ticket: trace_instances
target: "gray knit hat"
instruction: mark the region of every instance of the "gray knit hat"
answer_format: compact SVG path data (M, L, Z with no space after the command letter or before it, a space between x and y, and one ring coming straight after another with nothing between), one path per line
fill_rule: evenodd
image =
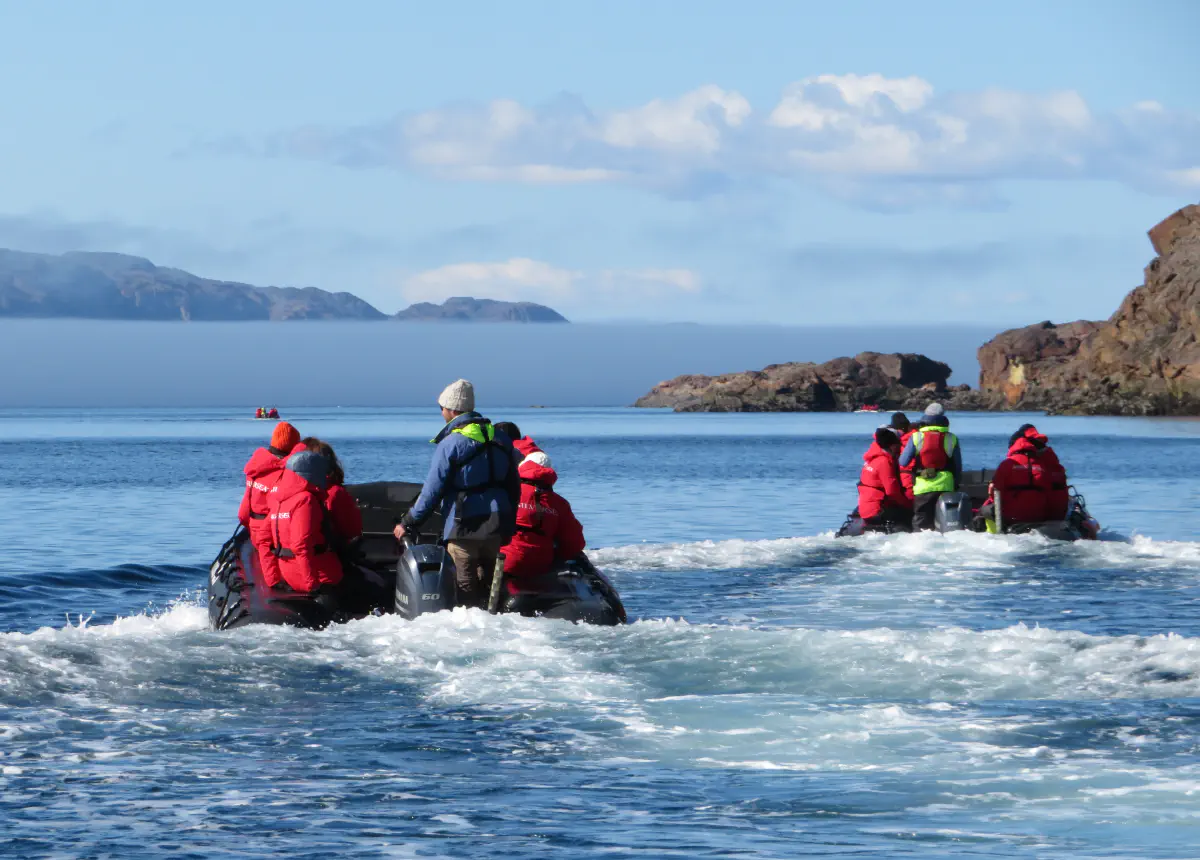
M934 402L927 406L924 411L924 415L928 417L934 417L943 416L945 412L944 408L941 403Z
M287 459L286 468L303 478L321 490L327 486L330 466L329 461L323 456L313 451L305 450L294 454Z
M464 379L459 379L452 383L442 392L437 401L440 407L456 412L465 413L475 411L475 395L472 383Z

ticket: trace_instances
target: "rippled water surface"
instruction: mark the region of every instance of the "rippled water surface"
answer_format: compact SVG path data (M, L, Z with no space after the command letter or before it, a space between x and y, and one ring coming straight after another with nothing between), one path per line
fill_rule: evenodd
M1038 418L1104 528L1104 541L1067 545L1026 537L908 535L836 541L831 534L854 503L858 464L875 419L866 415L688 416L621 410L494 410L492 418L516 420L551 452L599 564L614 578L636 623L615 630L459 611L417 619L373 618L318 632L260 627L209 633L200 593L209 560L233 527L242 463L271 427L226 409L144 412L0 411L0 539L0 856L581 857L1195 857L1200 839L1200 551L1196 533L1200 424L1187 421ZM351 480L420 479L440 420L429 410L308 410L286 416L337 446ZM994 466L1021 416L952 416L969 467Z

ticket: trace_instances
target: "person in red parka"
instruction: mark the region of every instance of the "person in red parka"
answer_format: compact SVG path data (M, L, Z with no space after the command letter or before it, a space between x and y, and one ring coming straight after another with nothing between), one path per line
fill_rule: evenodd
M316 452L306 450L289 456L276 490L270 495L269 520L272 531L273 548L282 578L292 590L306 594L329 593L343 580L343 569L334 545L330 518L325 506L326 488L329 480L330 462Z
M529 438L525 437L515 442L513 447L525 457L517 469L522 484L517 514L516 532L509 544L502 549L505 559L505 579L510 595L541 590L551 584L547 579L556 562L573 559L583 552L585 545L583 529L566 499L552 490L558 477L548 456Z
M1032 425L1024 425L1017 431L1030 441L1038 451L1037 457L1043 468L1043 485L1046 503L1045 515L1047 520L1064 520L1067 516L1070 504L1070 494L1065 470L1053 448L1048 445L1048 437L1041 433Z
M355 499L344 487L345 479L344 470L332 446L316 437L307 437L301 443L305 449L315 452L326 458L329 464L327 485L324 496L324 505L330 516L340 551L363 534L363 524L361 512Z
M995 519L994 490L1000 490L1003 524L1046 522L1066 519L1069 506L1069 493L1065 471L1053 449L1048 444L1048 438L1039 432L1034 425L1024 424L1011 436L1008 456L997 469L991 487L992 492L979 514L986 519Z
M281 582L277 560L271 552L272 540L269 518L269 497L282 475L286 458L297 449L301 438L298 432L290 423L280 422L274 429L269 446L255 451L244 467L245 479L245 489L237 517L242 525L247 527L252 545L256 548L263 579L268 586L275 587Z
M900 451L900 437L890 425L877 428L872 444L863 456L864 463L858 486L859 498L858 513L868 528L875 527L886 528L888 524L911 525L912 501L906 494L901 481L898 459Z

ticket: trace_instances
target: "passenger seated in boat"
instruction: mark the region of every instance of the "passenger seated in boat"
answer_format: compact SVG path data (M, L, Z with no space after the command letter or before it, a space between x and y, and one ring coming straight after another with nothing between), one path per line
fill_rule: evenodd
M912 525L912 500L905 492L901 479L898 458L901 450L900 437L891 426L882 426L875 431L873 442L863 456L864 463L858 486L859 499L858 512L867 528L885 528L890 524L908 527Z
M919 425L912 424L905 412L894 412L890 420L890 425L899 437L900 441L901 451L906 447L913 434L919 429ZM914 477L913 472L916 461L910 461L908 465L900 468L900 479L906 495L910 502L913 498Z
M341 562L343 576L337 588L337 606L354 614L365 614L377 606L387 606L394 602L394 585L383 580L378 574L356 563L357 555L355 543L363 534L362 514L354 497L345 487L344 469L331 445L315 437L307 437L301 443L306 449L320 454L329 464L326 486L322 496L326 517L323 527L323 535Z
M1002 525L1059 521L1066 518L1069 500L1065 471L1052 448L1048 447L1048 439L1031 424L1024 424L1010 438L1009 456L998 466L989 489L989 498L978 514L994 526L995 514L995 492L1000 492Z
M255 451L244 467L245 489L238 514L239 522L248 529L252 545L256 548L263 579L268 586L274 587L282 581L277 560L271 551L273 537L268 519L270 494L282 476L286 458L296 450L300 440L300 434L290 423L281 422L274 428L269 446Z
M276 492L271 494L269 519L272 531L273 551L277 559L282 578L292 590L317 597L328 597L330 603L336 603L336 588L343 580L343 568L326 528L327 514L325 499L331 465L327 459L314 451L304 450L289 457Z
M585 548L584 533L567 500L552 490L558 477L548 456L529 438L521 438L514 446L524 457L518 469L522 487L517 512L516 534L502 550L505 557L505 581L510 594L544 591L554 587L557 579L550 575L557 563L577 558Z
M522 438L521 432L518 426L512 422L498 422L493 425L497 431L502 433L507 436L510 440L517 440ZM518 461L523 458L518 457Z
M1062 520L1066 518L1070 507L1070 495L1066 472L1053 448L1049 446L1047 436L1039 432L1034 425L1024 424L1016 431L1031 441L1038 450L1038 459L1044 470L1046 486L1046 520ZM1015 442L1016 433L1009 443Z
M267 413L265 417L272 419L276 419L280 418L278 409L272 406Z
M336 549L340 554L353 541L361 536L363 532L362 516L355 499L344 487L345 479L344 470L332 446L316 437L306 437L301 443L306 450L314 451L327 459L329 466L326 489L323 496L324 507L328 511L334 532Z

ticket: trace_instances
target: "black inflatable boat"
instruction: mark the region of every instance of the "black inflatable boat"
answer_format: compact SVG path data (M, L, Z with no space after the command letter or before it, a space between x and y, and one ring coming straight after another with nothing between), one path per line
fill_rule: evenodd
M423 525L431 530L399 545L392 534L394 524L417 499L421 485L394 481L346 486L357 501L363 517L364 533L342 560L347 577L336 593L315 598L267 586L261 575L257 554L242 527L227 541L210 567L208 590L210 627L221 631L254 623L277 624L319 629L328 625L370 615L396 612L406 618L456 607L457 603L453 565L438 539L443 524L437 515ZM545 588L535 593L503 594L498 611L604 625L622 624L627 620L621 599L609 580L582 555L553 571Z
M996 470L964 470L958 491L943 494L938 500L935 512L935 529L942 533L961 530L982 531L989 530L984 520L978 516L978 510L988 499L988 489ZM1071 541L1097 538L1100 524L1087 512L1085 499L1072 486L1067 517L1060 521L1007 524L1003 522L1003 507L1001 499L1001 518L1002 532L1008 534L1038 533L1049 539ZM856 509L850 513L837 533L836 537L851 537L869 533L900 533L912 531L909 526L895 523L865 524Z

